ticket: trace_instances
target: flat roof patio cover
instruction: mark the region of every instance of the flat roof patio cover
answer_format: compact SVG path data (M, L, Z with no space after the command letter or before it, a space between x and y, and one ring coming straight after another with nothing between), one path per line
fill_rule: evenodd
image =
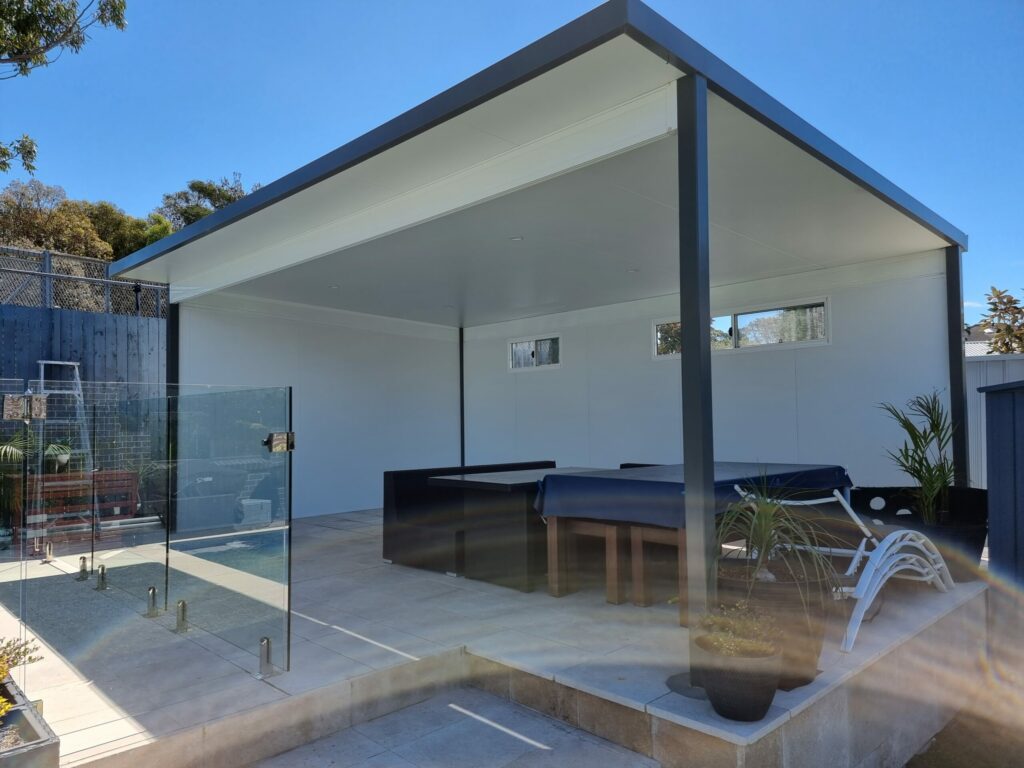
M712 286L724 289L743 280L779 278L943 249L945 258L949 385L958 472L966 471L959 263L967 235L823 135L639 1L613 0L427 102L196 223L111 265L117 276L169 282L174 303L221 291L463 328L680 292L683 441L690 607L706 604L713 540L714 437L711 421L710 343L706 330Z

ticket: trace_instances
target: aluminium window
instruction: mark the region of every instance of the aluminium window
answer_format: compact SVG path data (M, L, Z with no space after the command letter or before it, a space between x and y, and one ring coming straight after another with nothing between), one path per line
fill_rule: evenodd
M826 342L828 337L826 302L822 300L779 307L742 312L713 318L710 327L712 350L732 349ZM668 357L677 356L681 350L680 323L676 321L655 322L654 331L655 357Z
M556 366L560 365L560 336L538 338L512 341L509 350L509 363L512 370L530 369Z
M677 356L681 350L681 323L676 321L655 322L655 357L664 357ZM712 350L732 348L733 344L731 337L732 316L714 317L710 326L711 346Z

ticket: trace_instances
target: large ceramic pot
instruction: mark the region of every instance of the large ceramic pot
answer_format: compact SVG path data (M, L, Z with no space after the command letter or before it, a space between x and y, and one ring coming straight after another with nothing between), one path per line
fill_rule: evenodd
M718 582L718 599L722 604L729 605L745 600L774 618L782 634L782 656L778 687L787 690L809 684L818 675L818 663L823 646L828 612L831 602L831 585L825 578L795 581L790 570L783 565L773 563L768 567L778 581L768 582L754 580L752 563L746 560L722 560L719 565Z
M701 655L701 679L702 685L714 710L723 717L737 721L752 722L763 719L771 706L779 681L783 657L781 653L765 657L745 657L720 655L701 646L702 638L698 637L695 643L704 651Z

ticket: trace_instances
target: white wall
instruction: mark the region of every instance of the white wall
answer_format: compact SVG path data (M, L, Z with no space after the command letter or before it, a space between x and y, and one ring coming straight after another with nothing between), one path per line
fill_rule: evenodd
M293 386L293 423L297 444L293 467L293 514L303 516L381 506L382 471L410 467L459 464L458 346L456 329L284 303L215 294L180 304L180 380L186 384Z
M1010 382L1024 380L1024 355L985 355L966 358L966 379L967 413L969 429L969 441L971 482L974 487L987 488L987 460L985 395L978 392L978 388Z
M815 346L713 352L715 452L718 459L837 463L846 466L857 484L903 483L884 453L900 443L900 432L876 406L881 400L902 403L915 394L948 387L943 259L939 251L899 259L811 271L799 275L726 286L712 290L712 308L717 315L759 305L827 297L830 309L830 344ZM465 330L467 462L555 458L560 465L616 466L623 461L678 462L682 456L679 360L653 359L652 321L678 316L678 296L670 296ZM506 355L509 339L547 333L562 334L560 368L510 372Z

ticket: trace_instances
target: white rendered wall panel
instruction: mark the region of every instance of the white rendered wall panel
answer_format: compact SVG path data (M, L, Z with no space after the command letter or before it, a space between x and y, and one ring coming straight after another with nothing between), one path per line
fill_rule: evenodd
M303 516L381 506L382 471L410 467L459 464L458 358L457 331L409 323L404 325L369 318L350 318L341 313L309 312L293 305L283 309L275 304L214 295L195 303L181 304L181 382L198 384L277 386L290 385L293 389L293 427L298 438L293 467L293 514ZM388 332L370 330L374 325L388 327Z
M900 443L900 432L876 406L885 400L902 403L916 394L949 389L945 331L945 298L941 254L929 253L902 260L809 272L805 275L712 288L712 305L717 314L755 305L827 297L831 318L830 344L712 353L716 454L721 460L782 461L843 464L859 485L904 483L884 452ZM615 466L622 461L679 462L681 454L680 377L679 360L652 357L652 322L678 315L677 295L466 329L467 461L553 458L562 465ZM506 346L511 339L552 333L562 334L562 362L559 370L509 372ZM506 428L514 413L517 429Z

